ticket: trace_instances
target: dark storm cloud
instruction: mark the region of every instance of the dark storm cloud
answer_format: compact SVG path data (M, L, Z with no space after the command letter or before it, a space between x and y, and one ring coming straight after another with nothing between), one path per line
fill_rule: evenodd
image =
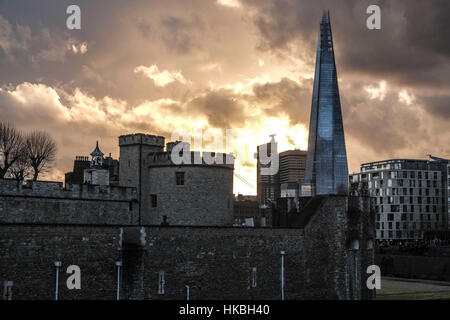
M152 29L151 24L147 21L143 19L139 20L141 21L137 21L137 27L138 29L145 38L149 38L151 34Z
M450 10L450 1L443 0L421 1L368 1L288 0L272 1L242 0L245 4L253 8L251 18L260 35L259 49L279 54L289 53L294 48L302 47L308 62L314 61L319 22L322 15L322 9L330 9L338 73L340 78L354 85L351 89L341 88L342 105L346 119L346 132L374 150L383 150L390 154L408 147L417 149L418 141L428 140L431 123L423 124L417 114L413 115L399 103L396 94L403 88L407 88L415 96L422 109L436 119L449 119L450 103L448 92L450 81L450 25L447 20ZM397 92L381 101L367 99L367 94L359 83L369 81L377 83L382 80L386 80L389 87L396 88ZM367 30L366 25L366 8L373 3L381 7L381 30ZM423 90L436 92L433 97L427 97ZM299 52L294 51L289 54L300 56ZM385 109L385 113L378 112ZM297 114L297 119L302 118Z
M376 99L366 99L359 102L352 99L341 98L342 102L346 107L343 112L346 135L356 137L363 144L367 146L374 151L380 152L380 150L388 154L392 154L395 150L404 149L407 145L408 141L406 133L413 128L417 131L420 130L420 120L417 115L411 114L406 118L403 114L404 106L400 105L396 96L390 93L383 101Z
M433 114L446 120L450 120L450 96L444 95L443 96L439 96L427 97L422 98L423 102L423 103L427 109L428 110Z
M405 32L405 38L408 45L422 47L448 58L450 55L450 31L448 17L450 10L450 2L446 0L436 0L434 1L414 1L413 5L409 2L404 2L405 6L404 17L405 24L404 28Z
M263 84L255 84L253 87L253 91L256 103L260 104L267 115L274 116L278 116L282 113L285 113L289 115L292 124L307 124L309 120L308 116L309 116L310 103L312 92L312 81L304 81L301 85L294 81L287 78L283 78L278 82L274 82Z
M222 90L220 91L211 91L202 96L193 99L188 105L188 110L202 114L207 116L209 124L215 127L224 128L230 128L241 125L245 120L246 115L241 101L229 90Z
M161 19L161 25L163 28L162 38L164 42L169 50L174 50L179 53L184 54L188 53L193 47L198 47L199 45L198 41L193 36L193 34L197 34L203 30L204 24L201 18L197 14L193 14L189 19L172 16L166 16Z
M450 54L450 42L446 40L450 35L450 25L448 21L448 12L450 12L450 2L445 0L421 1L371 1L361 0L333 1L329 0L309 1L286 0L266 1L244 0L246 4L252 7L257 13L252 15L252 19L261 36L260 49L275 51L287 50L289 44L300 44L305 47L306 51L313 55L317 40L318 25L322 14L322 9L330 9L337 62L340 68L348 72L369 74L388 79L394 79L412 85L423 86L448 85L450 67L447 59ZM381 30L367 30L366 25L366 8L372 4L378 4L381 9ZM447 72L439 72L443 67Z
M187 103L187 110L203 115L207 116L209 124L215 127L224 128L237 128L243 125L245 121L250 120L255 117L251 110L253 106L259 109L264 116L273 117L278 117L284 115L288 115L292 125L300 124L307 125L309 121L309 112L311 99L312 85L312 81L304 81L301 85L293 80L284 78L277 82L257 83L253 85L251 94L236 93L230 90L223 89L211 91L194 98ZM245 107L250 105L250 109Z

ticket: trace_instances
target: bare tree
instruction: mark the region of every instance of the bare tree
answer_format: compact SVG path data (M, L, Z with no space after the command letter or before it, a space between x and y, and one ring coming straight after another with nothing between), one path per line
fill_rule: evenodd
M20 131L19 131L13 126L8 123L0 122L0 178L4 178L9 169L19 158L23 143L23 137Z
M31 162L28 156L28 154L25 143L22 143L22 147L19 150L19 155L17 159L10 167L8 173L9 176L17 180L18 184L19 183L32 176L32 169Z
M37 180L39 173L48 171L51 167L55 159L57 151L57 147L56 143L53 139L48 133L40 131L34 131L26 136L25 143L26 150L29 161L33 171L33 181Z

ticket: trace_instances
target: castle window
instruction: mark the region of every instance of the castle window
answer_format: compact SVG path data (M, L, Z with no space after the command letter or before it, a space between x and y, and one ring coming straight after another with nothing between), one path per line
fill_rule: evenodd
M164 271L160 271L158 277L158 294L162 295L163 294L165 293L165 284Z
M3 296L3 300L12 300L12 293L13 281L4 281Z
M185 181L184 178L184 172L176 172L176 185L184 185Z
M155 194L151 194L151 207L156 208L157 206L157 195Z
M257 286L256 275L256 271L257 271L256 267L253 267L252 270L252 288L256 288Z
M359 240L355 239L351 241L350 244L349 249L352 250L359 250Z
M132 201L130 201L129 204L129 211L132 211Z

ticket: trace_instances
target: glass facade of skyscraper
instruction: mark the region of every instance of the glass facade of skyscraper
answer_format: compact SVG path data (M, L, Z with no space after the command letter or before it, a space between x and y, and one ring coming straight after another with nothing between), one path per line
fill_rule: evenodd
M333 45L329 13L325 12L320 26L316 60L314 84L310 120L308 151L305 179L301 186L304 191L304 185L310 185L312 195L337 194L348 194L348 171L345 141L338 84Z

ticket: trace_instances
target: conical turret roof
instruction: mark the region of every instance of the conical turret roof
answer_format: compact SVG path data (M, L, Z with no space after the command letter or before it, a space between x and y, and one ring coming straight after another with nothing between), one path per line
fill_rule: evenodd
M92 151L90 155L93 157L94 157L98 156L103 157L104 153L103 155L103 152L101 152L98 145L98 141L96 141L96 148Z

